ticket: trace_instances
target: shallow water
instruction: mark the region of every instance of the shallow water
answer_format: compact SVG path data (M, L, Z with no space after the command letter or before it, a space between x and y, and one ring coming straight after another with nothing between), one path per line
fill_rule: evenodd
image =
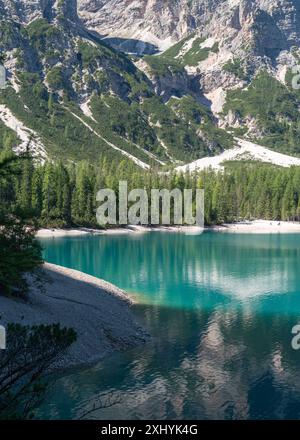
M192 236L156 232L144 234L111 236L89 236L41 240L45 258L49 262L80 270L112 282L135 296L139 302L134 308L134 312L153 336L151 343L137 349L113 355L100 364L82 371L73 372L58 378L49 391L46 401L38 411L39 418L78 418L82 416L99 419L277 419L300 418L300 352L291 349L292 327L300 321L300 235L244 235L207 232L200 236ZM88 412L100 404L110 408Z

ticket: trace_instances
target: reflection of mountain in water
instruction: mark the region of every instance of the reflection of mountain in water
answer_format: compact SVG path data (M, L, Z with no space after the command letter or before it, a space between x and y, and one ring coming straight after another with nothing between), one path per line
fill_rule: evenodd
M297 323L300 312L299 294L300 278L298 269L300 236L244 236L209 233L199 237L153 234L141 236L119 237L112 236L56 240L47 244L46 258L56 263L69 265L102 277L130 290L142 293L144 303L134 307L153 337L151 344L110 358L100 365L82 372L61 377L53 389L48 402L55 401L58 405L44 404L41 414L53 417L76 417L90 407L99 394L108 393L120 397L122 401L111 408L96 412L92 416L101 419L199 419L300 418L300 353L291 349L291 329Z
M295 236L256 236L219 234L216 241L216 234L211 233L190 237L178 234L164 234L154 233L141 236L120 237L106 236L81 239L56 241L53 247L47 245L47 259L64 264L106 279L129 291L142 293L144 301L161 303L176 306L194 306L197 302L201 307L206 300L226 301L225 297L231 301L276 294L285 294L293 291L300 253L299 240L295 240ZM76 255L76 265L72 259L72 255Z
M59 379L49 399L59 399L61 406L46 405L43 409L49 416L49 407L52 411L52 417L76 417L84 410L89 408L99 394L109 393L120 398L120 402L111 408L93 413L93 417L101 419L199 419L298 418L300 414L300 391L299 368L300 354L290 348L290 330L295 321L277 316L256 316L248 312L236 311L225 312L221 309L213 312L194 312L151 306L139 306L138 311L144 318L153 335L153 343L145 348L114 356L97 367Z

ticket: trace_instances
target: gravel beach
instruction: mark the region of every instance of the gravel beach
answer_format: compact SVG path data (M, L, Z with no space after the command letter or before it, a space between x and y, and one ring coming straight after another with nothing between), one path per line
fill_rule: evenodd
M37 238L57 238L81 236L86 235L109 235L132 234L140 234L150 232L176 232L191 235L199 233L199 228L191 226L161 226L155 227L133 226L129 226L126 228L119 228L104 230L100 230L84 228L72 229L41 229L36 233ZM300 233L300 222L292 222L260 220L255 220L253 221L244 221L227 224L205 227L204 231L225 232L229 232L255 234L259 234L282 233L286 234L291 233ZM204 232L203 231L200 227L200 232Z
M111 353L131 348L146 342L150 336L136 320L130 308L132 300L121 290L109 283L78 271L46 263L43 267L42 274L45 279L42 292L39 286L30 278L30 292L26 302L5 297L0 297L0 325L6 325L12 322L24 325L32 325L60 323L64 327L72 327L77 333L77 340L70 348L68 352L55 368L64 368L82 366L95 363Z

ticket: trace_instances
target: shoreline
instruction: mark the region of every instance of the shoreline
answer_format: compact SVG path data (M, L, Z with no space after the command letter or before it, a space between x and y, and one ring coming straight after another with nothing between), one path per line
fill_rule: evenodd
M28 298L26 301L0 296L0 307L1 311L0 324L5 326L9 323L16 323L26 326L59 324L63 327L72 328L77 332L77 339L60 360L51 367L49 372L84 367L95 364L114 352L122 351L142 345L150 339L149 334L136 319L131 309L135 301L122 290L110 283L100 279L75 270L51 264L46 262L41 269L43 284L43 290L40 289L40 284L35 281L32 276L28 274L29 288Z
M154 227L148 226L130 225L127 227L118 227L109 229L105 229L81 228L59 229L53 228L42 228L36 233L36 237L39 238L71 237L91 235L121 235L138 234L142 234L152 232L167 232L186 233L190 233L192 234L198 232L200 228L202 232L202 228L185 226L162 226Z
M130 226L126 227L119 227L112 229L103 230L90 228L52 229L40 229L35 236L38 238L54 238L75 237L97 235L118 235L141 234L153 232L183 233L189 235L198 235L202 232L201 228L188 226L161 226L157 227L137 226ZM256 220L254 221L246 221L220 225L205 227L203 231L208 231L225 233L258 234L278 234L300 233L300 222L283 222L263 220Z
M261 220L256 220L254 221L248 221L238 222L230 224L226 224L218 226L213 226L206 229L208 230L217 232L228 233L251 234L291 234L300 233L300 222L289 222Z

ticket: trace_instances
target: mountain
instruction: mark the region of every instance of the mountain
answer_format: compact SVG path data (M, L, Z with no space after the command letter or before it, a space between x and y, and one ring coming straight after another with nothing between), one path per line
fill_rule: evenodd
M0 92L0 138L4 146L13 146L17 152L29 145L34 154L44 161L46 157L77 161L84 158L94 162L102 154L112 159L130 161L143 168L180 166L210 156L221 155L226 150L238 145L237 137L260 144L269 149L300 157L300 93L292 87L292 68L299 63L300 21L300 5L298 0L178 0L174 1L152 0L121 1L117 0L38 0L30 1L0 0L0 51L7 72L8 87Z
M78 7L79 14L86 26L109 38L121 39L126 48L125 40L132 40L132 48L134 41L138 41L137 49L142 50L145 42L144 49L154 47L158 50L165 50L185 37L196 31L200 31L203 36L214 36L232 49L237 48L244 36L248 39L247 33L256 30L261 50L276 49L282 48L299 43L300 17L300 5L298 0L177 0L170 1L158 0L106 0L78 0Z
M155 0L124 1L120 0L79 0L78 7L79 14L82 19L88 28L92 29L105 36L114 44L123 48L142 53L151 53L168 48L196 29L199 17L209 14L213 9L215 1L205 2L193 2L186 0L175 0L171 1Z

